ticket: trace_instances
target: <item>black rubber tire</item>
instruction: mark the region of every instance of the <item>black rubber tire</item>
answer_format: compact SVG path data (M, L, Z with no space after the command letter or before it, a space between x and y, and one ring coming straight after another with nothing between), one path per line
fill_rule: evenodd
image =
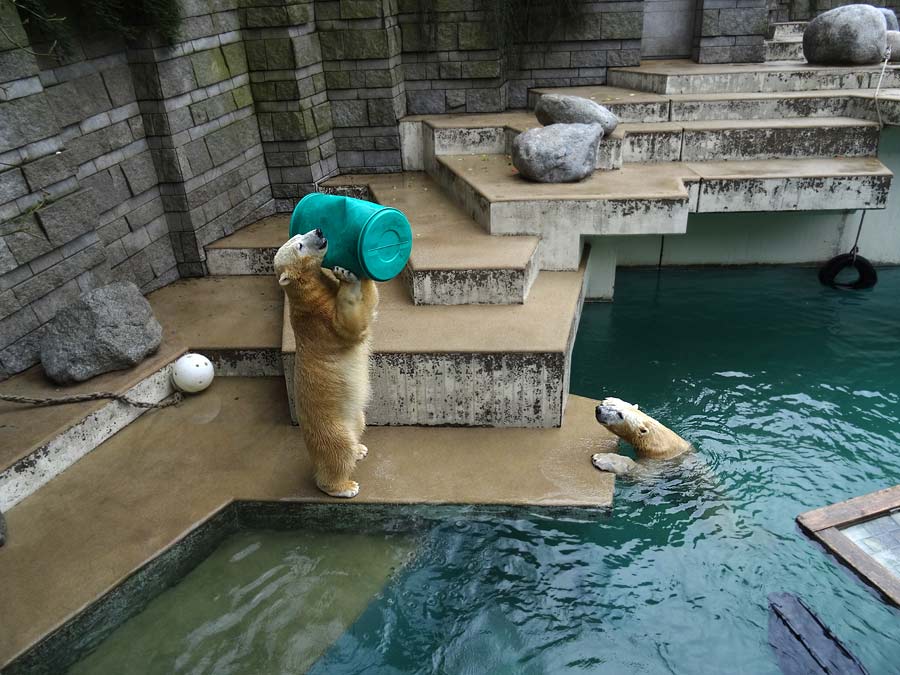
M818 275L820 282L824 285L836 288L865 289L875 286L877 282L877 272L871 263L863 256L848 254L841 254L828 261L820 270ZM838 274L847 267L854 267L857 271L859 276L857 280L851 283L840 283L835 281Z

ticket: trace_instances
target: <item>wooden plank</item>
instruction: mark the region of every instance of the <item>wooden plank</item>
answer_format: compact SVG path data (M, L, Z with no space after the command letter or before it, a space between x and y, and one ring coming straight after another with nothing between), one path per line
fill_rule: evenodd
M875 587L893 603L900 606L900 580L889 570L871 557L835 527L831 527L815 532L813 536L820 541L840 559L851 568L866 581Z
M855 657L799 597L789 593L774 593L769 596L769 641L774 650L780 667L785 675L802 675L839 673L843 675L865 675L867 671Z
M851 525L859 521L868 519L896 508L900 508L900 484L892 487L807 512L798 516L797 520L804 528L813 533L825 529L839 526L844 527Z

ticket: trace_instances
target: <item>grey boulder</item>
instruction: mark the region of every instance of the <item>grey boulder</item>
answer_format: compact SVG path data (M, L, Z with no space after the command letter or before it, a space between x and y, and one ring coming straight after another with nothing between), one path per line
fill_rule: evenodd
M598 144L604 135L602 127L598 124L554 124L547 126L528 130L518 135L513 142L512 153L512 163L524 177L539 182L551 183L572 182L584 179L594 171Z
M562 95L542 95L535 108L535 115L541 124L548 125L561 123L570 124L574 123L585 124L597 123L601 125L605 135L612 134L619 122L618 117L607 108L591 100L582 97Z
M900 24L894 11L890 9L886 8L878 8L883 14L885 18L888 31L896 31L900 30Z
M808 62L815 64L832 65L857 65L877 63L884 58L886 34L886 20L884 14L877 8L867 5L858 4L839 7L821 14L809 22L803 34L803 53Z
M896 31L887 31L886 44L890 49L891 53L890 62L900 62L900 32Z
M40 344L41 361L47 375L54 381L61 384L83 381L102 373L134 366L158 348L162 337L162 328L154 316L149 303L134 284L129 282L118 282L83 293L74 304L59 311L49 324Z

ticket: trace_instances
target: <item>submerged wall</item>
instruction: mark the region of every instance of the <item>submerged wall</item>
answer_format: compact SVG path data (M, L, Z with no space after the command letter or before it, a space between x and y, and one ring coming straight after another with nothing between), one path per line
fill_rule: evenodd
M775 212L690 214L685 235L591 237L590 279L587 297L591 299L611 299L613 292L615 266L742 265L765 264L819 264L838 254L849 252L855 240L861 215L859 211ZM895 175L886 208L867 212L859 242L860 253L876 265L900 265L900 182L896 177L900 172L900 127L886 127L881 134L878 157Z

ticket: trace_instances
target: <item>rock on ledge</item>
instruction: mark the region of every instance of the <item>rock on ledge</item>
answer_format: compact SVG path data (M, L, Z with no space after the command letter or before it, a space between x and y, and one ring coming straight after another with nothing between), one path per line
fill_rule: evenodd
M512 150L512 160L514 165L523 176L535 181L549 183L572 182L581 180L592 174L595 168L597 147L604 134L603 129L599 124L555 124L545 127L531 129L520 134L514 140Z
M83 381L102 373L134 366L159 347L162 336L162 329L149 304L135 284L128 282L118 282L82 294L77 302L59 311L50 323L41 343L41 360L46 374L54 381L61 384Z
M867 5L846 5L826 12L809 22L803 34L803 53L809 63L825 65L860 65L877 63L884 58L886 39L887 23L884 15L880 9Z
M540 123L544 125L550 125L559 123L572 124L600 124L606 136L613 132L619 123L618 117L607 108L589 99L573 96L548 94L541 96L535 108L535 115Z

